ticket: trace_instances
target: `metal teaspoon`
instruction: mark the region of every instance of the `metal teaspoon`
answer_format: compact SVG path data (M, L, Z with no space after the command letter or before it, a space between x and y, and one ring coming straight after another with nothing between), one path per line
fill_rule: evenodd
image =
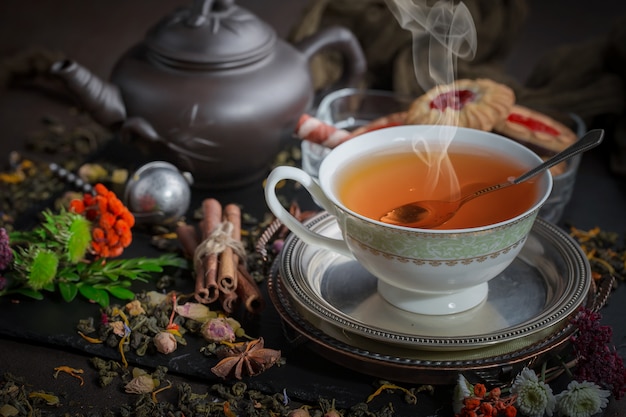
M475 198L525 181L553 166L568 159L573 156L593 148L601 143L604 136L604 129L595 129L587 132L584 136L564 150L558 153L541 164L516 178L478 190L455 201L435 200L427 200L412 202L395 208L380 218L381 222L397 225L419 228L431 228L436 227L450 220L464 204Z

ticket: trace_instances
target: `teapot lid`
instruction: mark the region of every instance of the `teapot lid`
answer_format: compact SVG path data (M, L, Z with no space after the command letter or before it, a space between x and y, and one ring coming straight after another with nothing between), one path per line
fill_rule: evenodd
M267 55L275 47L276 35L273 29L250 12L234 4L234 0L194 0L191 6L179 9L161 21L148 32L145 42L156 58L169 63L186 64L223 68L242 65L256 61Z

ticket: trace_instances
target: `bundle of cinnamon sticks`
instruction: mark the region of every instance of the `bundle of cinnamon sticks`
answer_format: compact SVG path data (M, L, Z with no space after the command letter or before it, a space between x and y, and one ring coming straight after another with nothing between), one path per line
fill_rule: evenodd
M258 313L264 306L263 298L260 289L247 269L245 250L242 243L241 234L241 210L236 204L229 204L223 207L215 198L206 198L202 204L202 219L199 225L199 234L194 226L187 224L181 224L177 226L177 235L185 253L194 260L195 285L194 296L197 301L203 304L210 304L219 302L223 311L229 314L233 312L241 302L250 313Z

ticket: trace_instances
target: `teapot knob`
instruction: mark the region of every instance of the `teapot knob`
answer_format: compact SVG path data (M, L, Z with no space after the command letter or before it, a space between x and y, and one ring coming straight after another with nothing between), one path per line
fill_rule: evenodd
M203 25L207 20L208 16L212 11L217 12L226 10L230 8L234 5L234 0L194 0L190 10L190 14L186 21L187 25L193 27L198 27Z

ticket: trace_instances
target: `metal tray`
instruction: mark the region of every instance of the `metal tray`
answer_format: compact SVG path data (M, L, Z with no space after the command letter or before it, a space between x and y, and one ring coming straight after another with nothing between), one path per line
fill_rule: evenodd
M577 243L558 227L538 218L525 245L517 259L504 271L489 283L489 294L485 302L469 311L454 315L430 316L408 312L394 307L377 294L375 278L355 261L324 249L307 245L292 234L287 239L278 261L279 278L297 314L323 332L335 338L337 332L350 335L351 340L355 338L391 344L405 349L463 351L518 340L518 347L532 343L558 328L585 301L591 285L590 268L587 260ZM334 218L327 213L321 213L306 223L307 227L325 235L339 237L340 233Z

